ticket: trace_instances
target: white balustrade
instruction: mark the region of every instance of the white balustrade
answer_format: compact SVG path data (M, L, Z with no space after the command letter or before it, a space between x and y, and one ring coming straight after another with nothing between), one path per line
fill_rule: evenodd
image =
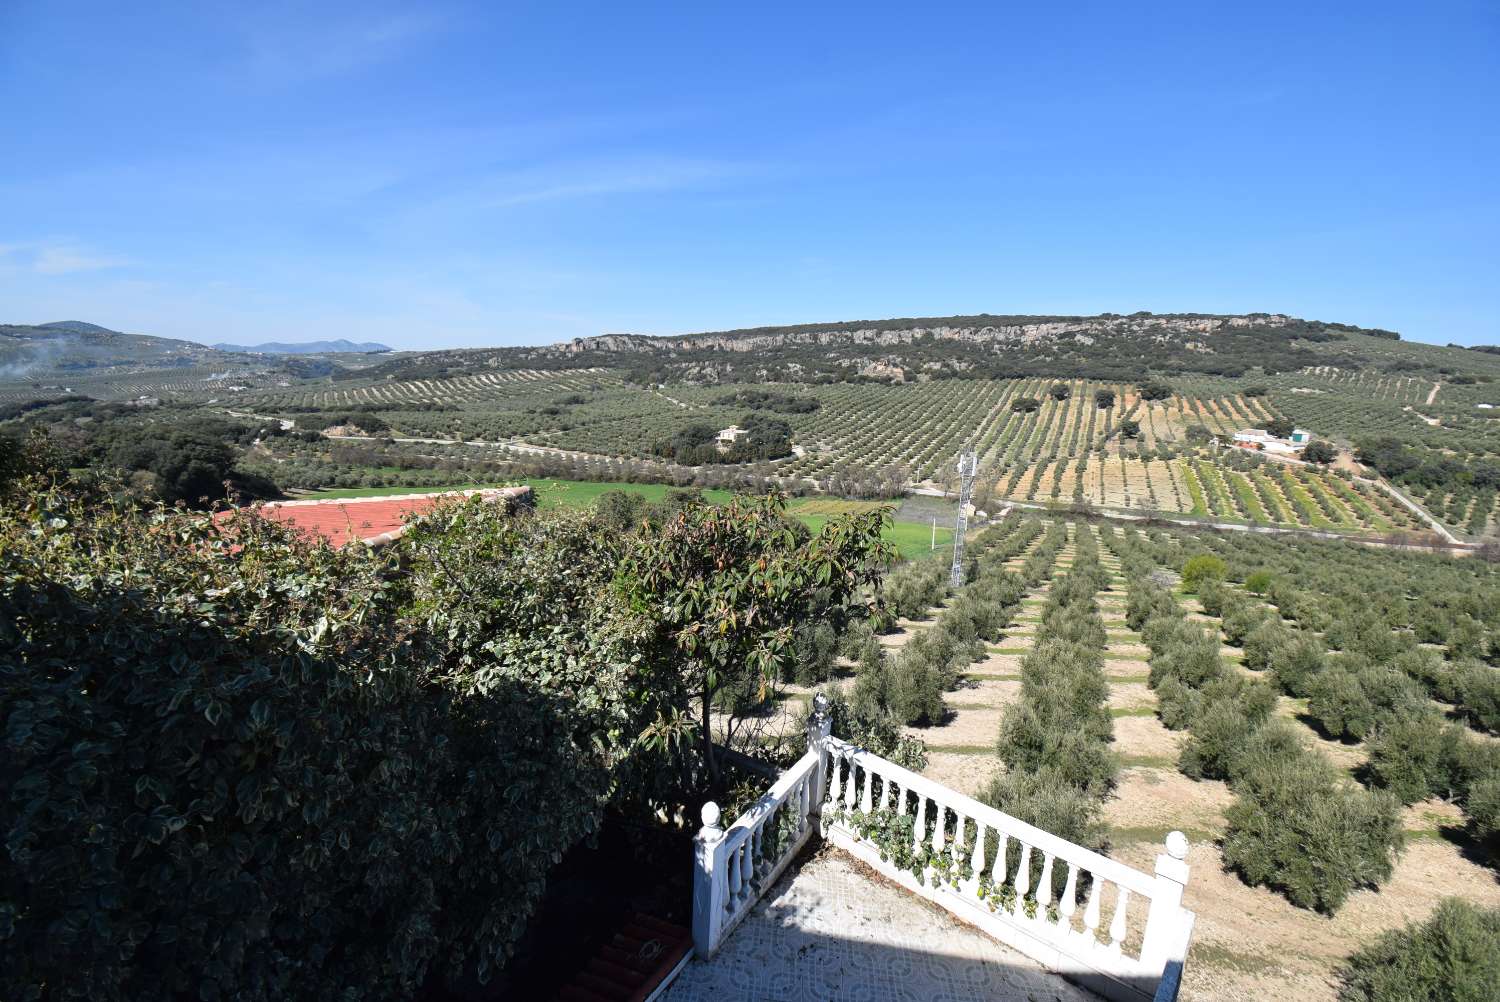
M947 854L954 864L950 883L937 880L931 868L921 878L880 858L880 847L862 838L832 795L823 807L823 837L894 881L941 906L998 939L1107 997L1132 1000L1174 999L1195 916L1180 903L1188 875L1186 838L1175 832L1168 837L1166 853L1158 857L1154 876L1057 837L836 738L824 739L829 789L842 782L850 789L857 778L900 789L896 810L904 814L906 795L916 798L913 848ZM1077 923L1080 890L1086 887L1087 900ZM1101 928L1106 897L1112 906L1107 925ZM972 870L965 878L958 869L966 857ZM970 831L974 840L971 854L963 852ZM845 797L842 807L851 811L856 799ZM947 818L950 811L957 820L949 832ZM990 877L980 884L988 861Z
M711 803L703 808L703 827L695 841L694 940L699 957L710 957L815 832L893 881L1084 986L1113 999L1164 1002L1175 999L1195 915L1181 905L1187 877L1187 840L1177 831L1170 835L1151 875L1066 841L830 735L826 718L815 714L807 754L777 780L771 790L726 830L719 827L719 808ZM949 877L942 881L931 866L920 877L881 857L881 848L862 838L850 815L873 811L913 817L912 850L930 849L932 863L946 857ZM1106 896L1113 906L1107 926L1101 927ZM956 818L950 834L946 816Z
M693 930L695 949L701 957L710 957L768 887L772 885L817 829L811 817L821 805L822 776L821 750L815 747L779 778L769 791L726 830L719 827L720 809L710 801L702 810L703 826L695 840Z

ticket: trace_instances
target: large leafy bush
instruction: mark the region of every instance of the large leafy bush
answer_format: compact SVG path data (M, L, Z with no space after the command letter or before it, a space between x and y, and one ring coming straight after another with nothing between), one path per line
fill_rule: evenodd
M757 654L768 678L793 651L792 614L834 604L863 585L878 525L837 521L816 538L782 520L774 500L737 508L739 531L690 505L669 529L626 536L589 513L517 516L478 501L439 506L389 551L318 546L269 521L240 514L223 523L181 511L141 512L114 501L39 490L0 503L0 946L0 999L406 999L434 980L485 976L507 958L563 852L597 829L605 803L622 792L645 792L693 732L688 694L701 691L704 654L682 638L701 636L712 650L732 623L743 627L732 650Z
M1429 919L1389 932L1352 956L1341 972L1340 1002L1487 1002L1494 999L1500 980L1500 909L1482 909L1459 898L1444 899Z
M0 701L5 707L0 813L0 930L5 957L0 998L397 998L411 995L430 975L480 973L503 961L562 851L594 829L615 768L626 759L645 669L632 654L630 619L607 605L605 541L576 520L516 521L488 506L465 506L463 540L434 527L423 534L435 556L420 553L400 579L389 556L312 545L264 520L241 518L226 534L207 519L165 512L152 515L47 494L0 512ZM481 582L448 576L462 551L481 542L510 593L477 592Z

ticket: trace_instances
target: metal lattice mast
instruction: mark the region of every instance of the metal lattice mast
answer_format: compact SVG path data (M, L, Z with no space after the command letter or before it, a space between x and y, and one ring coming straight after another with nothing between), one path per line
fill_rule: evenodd
M966 451L958 457L958 473L960 480L960 492L958 512L955 527L950 582L953 588L961 587L963 575L962 554L967 522L967 510L972 498L974 482L977 471L977 454L972 451Z

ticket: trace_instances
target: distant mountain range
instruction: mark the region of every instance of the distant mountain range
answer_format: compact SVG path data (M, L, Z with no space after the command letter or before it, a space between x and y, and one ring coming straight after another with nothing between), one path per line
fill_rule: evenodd
M124 369L170 369L235 362L234 358L193 342L120 332L99 325L78 321L63 321L37 325L0 324L0 380L29 379L47 375L96 373ZM239 359L241 366L250 360Z
M362 353L385 352L393 350L388 346L374 342L353 342L343 339L337 339L295 343L269 342L253 345L239 345L227 343L216 343L211 346L220 351L242 353L278 354Z

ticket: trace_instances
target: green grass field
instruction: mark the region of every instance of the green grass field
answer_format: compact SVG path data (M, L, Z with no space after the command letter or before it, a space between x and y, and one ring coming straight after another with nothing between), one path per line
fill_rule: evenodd
M658 484L628 484L547 479L528 479L519 482L534 488L539 508L588 506L608 491L621 490L639 495L654 503L663 500L672 488ZM845 500L836 498L817 497L793 499L789 505L790 512L816 531L835 515L870 510L878 506L875 502ZM462 484L439 487L383 487L336 489L312 492L298 496L309 499L326 499L368 497L464 490L486 487L514 485L508 484ZM932 537L930 524L902 521L887 525L883 538L893 543L904 559L917 558L930 552ZM731 491L709 490L704 492L706 498L713 503L726 503L732 496ZM952 544L952 528L938 527L937 545L940 549Z

